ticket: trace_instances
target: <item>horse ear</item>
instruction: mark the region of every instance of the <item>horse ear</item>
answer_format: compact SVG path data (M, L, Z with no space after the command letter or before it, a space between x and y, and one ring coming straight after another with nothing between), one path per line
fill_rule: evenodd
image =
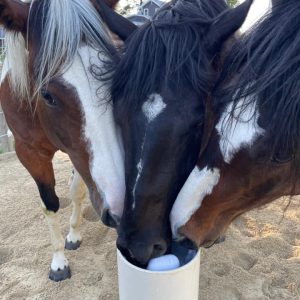
M30 4L28 3L17 0L0 0L0 24L4 26L6 30L19 32L26 33L28 15L29 15Z
M108 27L112 32L116 34L124 41L137 29L137 26L131 22L127 19L117 13L110 7L106 3L106 2L112 5L114 3L118 2L119 1L107 0L93 0L96 8L99 13Z
M209 46L212 49L214 49L222 47L223 43L227 41L229 37L235 33L243 24L247 16L251 6L254 0L246 0L245 2L235 8L227 10L218 17L214 23L210 26L209 33L212 38L212 41Z

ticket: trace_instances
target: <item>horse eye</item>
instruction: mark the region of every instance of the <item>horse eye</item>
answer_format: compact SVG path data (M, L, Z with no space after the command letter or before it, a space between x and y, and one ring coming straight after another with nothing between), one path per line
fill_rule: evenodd
M42 94L43 98L45 101L47 105L52 106L52 107L57 105L57 101L56 101L55 97L54 97L47 91L43 91Z

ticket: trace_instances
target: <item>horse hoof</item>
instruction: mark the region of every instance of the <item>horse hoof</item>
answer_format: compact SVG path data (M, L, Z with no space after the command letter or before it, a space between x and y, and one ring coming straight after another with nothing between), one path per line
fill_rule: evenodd
M77 241L76 243L70 242L66 239L65 242L65 249L70 250L76 250L80 247L81 243L81 241Z
M67 266L62 270L55 271L51 270L50 269L49 278L49 279L53 281L58 282L71 278L71 271L69 266Z

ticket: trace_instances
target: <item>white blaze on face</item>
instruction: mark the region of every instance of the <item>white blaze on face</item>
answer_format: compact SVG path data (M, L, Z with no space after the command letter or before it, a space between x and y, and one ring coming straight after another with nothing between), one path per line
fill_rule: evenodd
M189 221L192 216L201 206L203 200L206 196L211 194L215 186L219 181L220 177L220 173L219 169L212 169L205 168L201 170L196 166L186 181L184 185L178 195L172 209L170 216L171 226L174 238L176 239L180 238L178 235L178 229L183 226Z
M157 117L163 112L167 105L165 104L161 95L157 94L151 94L143 105L142 110L148 122L143 140L140 153L141 157L139 162L137 165L137 176L135 182L135 184L132 191L133 197L132 209L135 209L136 203L136 188L142 173L143 169L142 157L147 133L148 125Z
M146 102L143 104L142 109L143 112L147 119L149 123L153 121L157 116L161 114L166 107L166 105L163 101L162 97L158 94L151 94Z
M216 127L217 130L220 135L220 149L222 153L225 163L230 163L234 156L243 146L250 145L261 135L264 133L264 129L260 128L257 122L259 117L259 115L256 110L256 102L252 101L247 107L243 107L243 99L237 105L234 111L233 119L230 114L233 107L233 103L229 104L226 109L223 113Z
M142 161L140 161L137 166L136 169L137 167L137 173L138 171L135 183L133 190L133 200L132 209L135 209L136 203L136 198L135 200L136 194L136 188L142 172L143 166Z
M69 69L62 77L75 88L78 94L81 105L82 114L85 124L83 124L83 134L89 145L90 161L90 169L92 177L104 201L104 207L108 208L113 215L121 216L123 211L125 191L124 151L119 131L116 127L113 116L113 109L111 103L107 103L108 85L95 79L90 72L90 68L91 64L100 64L97 51L87 46L82 46L72 65Z

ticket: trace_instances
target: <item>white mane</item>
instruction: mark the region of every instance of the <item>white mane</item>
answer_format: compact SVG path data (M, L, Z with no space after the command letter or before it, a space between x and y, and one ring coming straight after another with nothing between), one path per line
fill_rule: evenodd
M21 99L29 99L29 87L28 64L28 54L25 45L25 41L23 37L20 33L16 34L15 33L7 32L5 37L6 49L6 57L5 59L7 64L5 66L8 70L3 69L3 72L7 72L9 70L10 72L9 82L14 93Z
M41 46L35 60L34 72L35 88L34 95L40 92L42 88L46 86L52 78L61 75L69 68L75 57L84 37L84 42L98 50L106 51L107 55L112 46L111 38L107 29L97 12L89 0L45 0L42 8L45 18L44 28L41 28L42 34ZM28 69L28 58L25 40L21 34L8 33L6 41L7 49L7 58L11 74L10 82L14 93L23 99L30 99ZM37 0L27 1L31 3L30 16L33 15L32 9L33 5Z

